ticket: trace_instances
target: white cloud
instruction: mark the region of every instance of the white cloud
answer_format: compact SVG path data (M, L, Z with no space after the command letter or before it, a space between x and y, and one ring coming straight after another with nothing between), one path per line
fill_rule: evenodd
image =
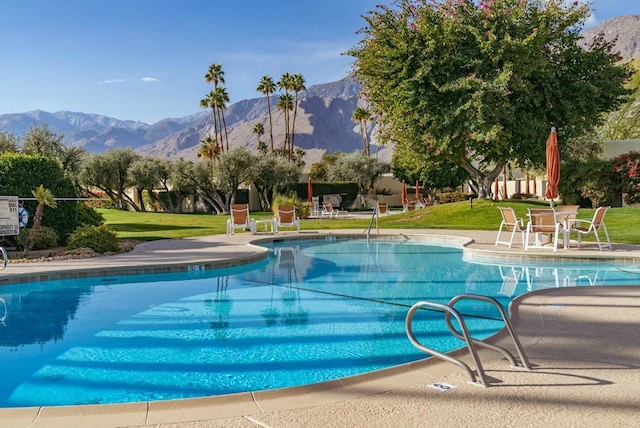
M105 85L122 83L126 82L128 79L124 78L126 79L109 79L97 82L97 85Z
M595 25L599 24L599 21L596 16L592 13L591 13L585 22L585 27L587 28L597 26Z
M143 77L141 80L146 83L153 82L157 82L160 80L154 77Z

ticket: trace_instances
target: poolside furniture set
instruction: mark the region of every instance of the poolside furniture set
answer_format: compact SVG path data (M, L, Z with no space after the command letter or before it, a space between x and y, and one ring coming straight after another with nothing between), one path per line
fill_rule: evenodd
M279 205L275 216L271 219L267 219L257 220L250 218L249 208L248 204L232 204L230 210L230 217L227 221L226 228L226 232L227 236L235 233L235 229L249 230L252 235L256 233L259 226L263 226L264 233L278 233L278 230L283 227L295 227L300 234L300 220L296 214L295 205Z
M604 217L609 207L600 207L596 209L592 220L576 219L579 205L561 205L554 208L528 208L528 215L529 219L525 226L524 219L518 218L511 207L498 207L502 215L502 219L496 239L495 246L507 245L510 249L513 245L516 234L520 234L525 252L531 248L542 249L551 249L556 253L558 246L559 235L563 234L563 249L569 249L571 244L570 237L572 233L577 233L577 243L579 248L582 242L582 235L594 234L600 252L605 248L612 249L608 233L604 221ZM542 235L549 235L550 242L542 243ZM508 240L500 240L503 233L508 234ZM602 240L600 234L603 230L606 241Z

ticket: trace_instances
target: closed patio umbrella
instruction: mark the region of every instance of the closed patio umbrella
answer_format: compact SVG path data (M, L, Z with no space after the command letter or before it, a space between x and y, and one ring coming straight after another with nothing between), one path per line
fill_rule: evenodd
M560 176L560 159L556 129L556 128L552 127L551 131L546 143L546 163L547 185L545 194L546 198L550 200L551 206L553 206L553 199L558 198L558 187Z
M403 180L402 184L401 193L401 201L403 206L407 205L407 193L406 184Z
M420 201L420 189L419 182L420 181L416 180L416 185L415 194L416 200Z
M308 190L307 188L308 194L308 202L312 202L313 194L313 187L311 177L309 177L308 180Z

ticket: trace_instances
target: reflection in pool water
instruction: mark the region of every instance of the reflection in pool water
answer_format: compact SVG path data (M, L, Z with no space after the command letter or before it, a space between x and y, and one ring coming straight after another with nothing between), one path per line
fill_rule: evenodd
M7 407L136 401L203 396L283 387L318 382L370 371L424 358L408 341L403 327L408 308L417 301L427 300L444 303L460 293L485 294L499 299L505 306L514 296L544 287L636 284L640 276L631 270L609 265L564 265L496 266L465 263L460 249L393 241L340 241L316 241L274 242L268 260L248 266L195 273L123 276L9 285L0 288L0 297L7 307L0 306L0 377L0 405ZM441 314L422 310L414 323L415 332L443 351L463 345L446 331ZM480 318L466 318L475 337L484 338L503 326L492 308L480 302L466 302L455 308Z

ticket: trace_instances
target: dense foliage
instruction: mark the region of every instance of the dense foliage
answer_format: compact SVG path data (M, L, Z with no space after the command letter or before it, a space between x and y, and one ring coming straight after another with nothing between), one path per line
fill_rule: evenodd
M561 144L570 138L581 135L602 123L602 113L614 110L624 101L629 70L618 64L618 56L611 54L611 44L599 36L586 51L579 46L580 30L590 12L588 6L576 2L569 4L561 0L495 0L476 2L469 0L399 0L391 7L382 6L365 16L367 26L362 30L363 40L349 52L355 59L354 74L362 83L362 94L370 104L381 130L380 140L408 146L411 151L424 153L437 162L449 161L463 167L471 176L481 197L489 196L491 183L506 162L528 167L544 165L544 142L552 125L557 127Z
M625 202L629 204L640 203L640 152L632 151L631 152L617 156L612 161L615 172L618 174L622 182L622 190L626 193L625 198Z
M52 193L58 199L78 197L74 184L63 171L59 162L55 159L38 155L27 155L10 153L0 154L0 195L17 196L21 198L34 199L32 191L44 184ZM60 201L56 209L45 206L42 219L42 225L52 227L58 235L61 244L65 243L69 235L78 225L77 203L73 201ZM23 205L30 214L29 226L32 224L38 202L34 200L24 200Z
M118 252L119 250L119 244L117 236L115 232L105 225L99 226L83 226L77 229L73 233L69 238L68 249L86 248L90 248L97 253Z
M564 204L577 204L583 207L596 207L604 203L608 203L616 205L621 191L621 182L619 177L615 172L612 162L605 160L596 158L592 158L586 161L573 160L562 163L561 170L561 179L559 185L559 192Z
M39 250L51 248L58 246L58 235L54 229L50 227L43 226L36 229L30 249L35 250ZM16 239L17 249L23 250L27 245L28 237L32 229L22 229Z

